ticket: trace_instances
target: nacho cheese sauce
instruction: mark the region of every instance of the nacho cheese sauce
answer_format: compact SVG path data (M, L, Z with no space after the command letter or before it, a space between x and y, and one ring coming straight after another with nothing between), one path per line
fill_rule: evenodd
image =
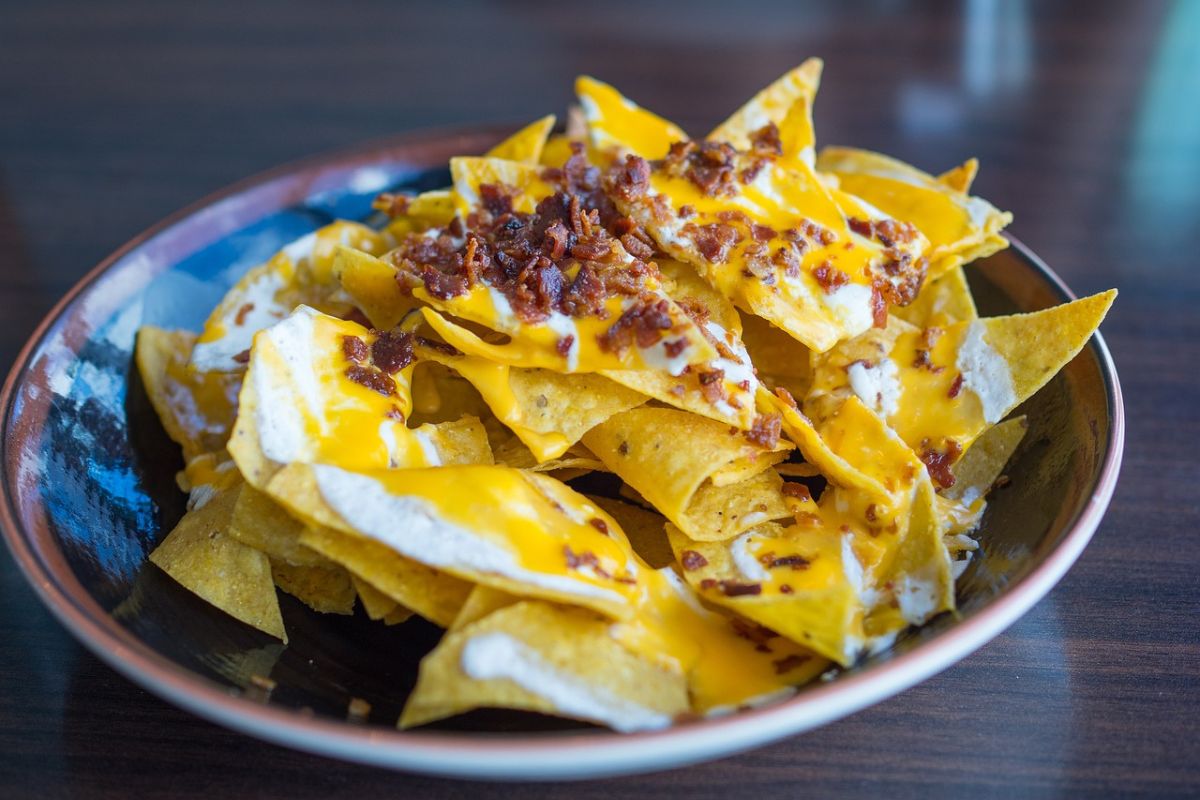
M541 493L522 472L502 467L471 466L361 474L325 465L314 465L314 474L323 499L351 528L418 562L487 584L493 576L518 582L527 588L589 605L625 617L637 592L638 570L620 541L605 535L589 520L605 518L603 514L569 490L551 499ZM604 527L620 531L618 526L607 521ZM576 508L567 510L572 499Z
M674 722L671 717L632 702L598 686L590 685L560 671L548 662L534 649L505 633L489 632L470 638L462 648L460 664L466 674L475 680L509 680L523 689L548 701L560 712L568 716L596 721L621 732L662 729Z

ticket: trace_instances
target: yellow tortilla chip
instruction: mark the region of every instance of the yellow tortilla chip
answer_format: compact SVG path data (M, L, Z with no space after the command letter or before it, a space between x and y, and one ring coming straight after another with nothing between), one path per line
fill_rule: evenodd
M138 331L135 350L135 361L148 397L169 437L183 448L185 461L224 448L230 434L236 412L237 395L241 382L237 375L201 373L189 368L188 364L196 338L194 334L183 331L171 331L145 324Z
M809 58L804 63L785 74L761 91L708 135L707 140L727 142L739 149L748 149L751 145L750 135L771 123L782 127L787 116L802 99L810 107L818 91L823 64L821 59Z
M688 710L687 687L682 675L662 668L631 653L608 636L608 622L590 613L534 602L523 602L505 607L446 635L437 648L423 659L417 685L407 703L399 724L404 729L480 707L512 708L601 723L621 732L669 727L676 716Z
M938 516L932 484L925 479L919 483L907 532L897 548L889 568L879 578L875 587L876 605L868 611L864 624L866 634L870 637L885 637L912 625L921 625L938 614L955 608L954 583L951 572L951 562L942 534L942 526Z
M328 314L343 315L353 307L341 297L333 271L335 255L340 247L350 247L372 253L382 253L385 247L385 239L375 231L357 223L339 220L307 235L286 246L267 262L248 271L211 313L191 355L192 366L204 371L240 372L245 366L239 355L250 349L255 334L288 316L298 305L308 305Z
M472 589L450 628L451 631L460 630L502 608L521 602L522 598L494 588L482 585L475 585Z
M308 522L361 537L401 555L469 581L487 585L515 594L584 606L615 617L629 616L637 589L637 564L618 525L602 511L560 482L541 474L492 466L446 466L434 469L386 470L354 472L330 466L293 464L280 472L269 485L270 494ZM347 562L346 566L384 591L390 590L374 576ZM422 614L420 606L398 595L396 599Z
M149 560L185 588L231 616L286 643L287 639L267 556L233 539L226 534L239 490L225 490L198 509L187 512L177 525L149 556Z
M450 625L470 591L471 584L402 556L387 546L366 538L320 526L313 526L306 529L301 538L302 543L338 564L400 605L443 627Z
M951 468L956 482L938 494L939 515L944 519L946 536L954 536L974 530L978 525L986 505L986 497L1001 475L1004 468L1023 438L1028 426L1027 417L1021 416L1000 423L986 430ZM957 542L958 549L975 549L973 543Z
M743 320L742 338L751 360L758 371L758 377L768 389L784 388L795 398L803 398L807 393L811 382L810 350L786 333L760 317L747 314Z
M347 615L352 614L356 595L355 588L347 571L330 563L318 566L298 566L282 561L272 561L271 566L272 575L276 585L282 590L295 597L317 612Z
M804 405L817 413L829 407L828 400L855 393L878 414L918 453L961 453L988 427L1000 420L1039 389L1082 349L1105 315L1117 293L1113 290L1038 312L960 322L941 329L907 330L899 334L887 353L866 359L841 347L815 366L813 390Z
M755 143L752 149L735 149L723 143L683 143L667 158L647 164L627 160L626 170L648 171L648 178L612 195L619 209L646 228L663 252L688 263L740 308L766 319L818 353L869 328L888 303L901 304L919 286L928 240L912 226L880 218L873 208L858 204L849 215L804 158ZM812 131L802 131L808 121L807 102L801 98L798 112L783 121L790 126L791 147L807 150ZM587 118L591 129L608 131L617 125L604 114L632 105L627 102L596 107ZM663 155L639 152L636 139L616 142L622 151L657 160ZM714 163L720 163L725 171L715 178Z
M595 495L588 495L589 500L609 514L619 525L627 537L634 552L651 567L658 569L669 565L675 560L665 533L664 525L667 521L661 514L636 505L612 498Z
M382 621L387 625L399 624L411 618L415 613L406 608L384 593L380 591L367 581L351 573L351 581L368 617L373 620Z
M978 171L978 160L972 157L962 164L937 176L937 180L957 192L965 194L969 191Z
M962 267L956 265L926 284L914 302L907 306L894 309L895 316L921 329L936 326L944 327L957 322L969 321L979 317Z
M538 164L548 137L555 124L556 119L554 115L548 115L531 123L504 140L487 152L486 157L504 159L527 164Z
M636 105L624 97L613 87L585 75L576 79L575 89L588 124L588 133L593 147L602 152L618 149L628 148L648 159L664 157L671 144L688 139L687 133L672 123Z
M229 536L246 545L264 553L275 563L284 563L299 567L328 566L328 561L299 542L305 525L292 517L266 494L247 485L240 490L227 531Z
M985 242L1006 248L1007 242L997 234L1012 221L1012 214L998 210L980 198L971 197L930 175L892 158L868 151L832 147L822 150L817 162L818 170L836 175L841 190L864 200L887 215L915 224L930 241L928 278L935 278L951 268L965 263L963 256L969 251L973 257L981 257L995 251L983 252L978 247Z
M687 536L700 541L724 541L766 522L788 518L791 513L782 493L783 481L774 469L768 468L740 482L721 486L711 481L702 485L693 496L681 519L684 525L679 526Z
M418 303L412 296L403 292L397 280L397 271L395 267L367 253L342 246L335 252L332 270L341 288L363 312L376 330L390 330L397 326L408 313L417 307Z
M695 542L673 526L666 528L685 578L706 600L728 608L842 665L850 665L857 655L862 641L862 610L855 578L859 569L848 537L836 531L796 526L765 525L726 542Z
M532 452L539 463L560 457L588 431L614 414L641 404L647 399L637 392L627 389L600 375L590 374L569 375L541 369L526 370L495 363L473 356L449 356L430 349L422 355L455 370L473 385L499 420L512 430Z
M686 513L699 488L717 472L735 464L744 476L763 470L786 457L786 443L767 449L754 444L736 430L731 432L728 426L674 409L643 406L614 416L585 435L582 441L607 467L635 489L666 517L682 527L692 527Z

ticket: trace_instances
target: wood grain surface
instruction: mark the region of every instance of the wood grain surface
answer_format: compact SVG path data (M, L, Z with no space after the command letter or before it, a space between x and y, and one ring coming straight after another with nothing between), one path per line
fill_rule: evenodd
M393 774L284 750L205 723L141 691L82 650L39 604L5 552L0 555L0 796L87 797L405 796L454 797L946 797L1184 795L1200 793L1200 319L1200 2L1052 2L679 3L347 3L242 1L222 3L0 2L0 364L6 368L40 317L88 268L157 219L229 182L290 159L407 129L458 122L523 121L566 106L575 73L591 72L693 130L704 130L762 85L811 54L826 58L826 76L815 114L819 140L880 149L937 172L975 154L983 163L977 191L1017 216L1012 229L1083 295L1116 285L1122 293L1104 328L1123 382L1128 418L1126 461L1114 501L1093 543L1059 587L1014 627L965 661L908 692L821 730L723 761L658 775L544 787L463 783Z

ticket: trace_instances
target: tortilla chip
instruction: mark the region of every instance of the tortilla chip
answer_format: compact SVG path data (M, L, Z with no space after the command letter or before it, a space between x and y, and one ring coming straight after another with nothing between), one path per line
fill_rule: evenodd
M670 565L675 560L665 533L664 526L667 521L661 514L617 499L595 495L587 495L589 500L609 514L620 526L637 555L653 568L657 569Z
M486 157L504 159L527 164L539 164L548 135L553 128L556 120L555 115L547 115L523 128L496 145L486 153Z
M684 676L655 665L629 652L609 637L607 621L583 611L527 601L504 607L481 619L447 634L437 648L423 659L417 685L405 707L399 727L408 728L480 707L519 709L592 721L623 732L664 728L689 707Z
M684 131L670 122L638 106L625 98L613 87L585 75L576 79L575 89L588 124L588 133L592 146L602 152L628 149L648 159L665 157L672 143L689 139Z
M643 406L614 416L585 435L582 441L606 466L634 488L666 517L682 527L691 527L686 512L701 485L715 473L734 464L749 474L763 470L786 457L786 444L770 450L754 445L738 432L722 424L674 409Z
M625 388L602 376L593 374L569 375L542 369L518 369L472 356L449 356L430 349L422 355L455 370L473 385L499 420L513 431L530 450L539 463L560 457L589 430L618 412L630 409L644 402L646 396Z
M955 608L954 582L951 572L951 562L942 533L942 525L938 516L932 484L925 479L919 483L907 532L895 552L889 568L880 577L875 586L876 606L869 610L864 623L865 633L870 637L885 636L913 625L921 625L938 614Z
M743 319L742 338L753 364L758 369L758 377L768 389L773 390L778 387L785 389L794 397L803 398L808 392L811 380L810 351L785 332L775 327L762 318L748 314Z
M858 587L851 578L859 568L850 545L850 538L836 531L798 526L785 527L768 524L725 542L696 542L671 525L666 528L673 548L684 568L683 575L705 600L726 607L844 666L855 660L862 640L862 618Z
M925 285L914 302L907 306L893 309L894 315L919 328L924 329L935 326L944 327L957 322L969 321L977 318L978 314L962 266L957 266L947 270L940 276Z
M937 176L937 180L957 192L965 194L969 191L978 171L978 159L971 158L959 166Z
M450 625L470 591L471 585L452 576L401 556L385 545L363 537L320 526L306 528L300 539L303 544L343 567L400 605L443 627Z
M292 464L277 475L268 488L271 495L312 525L331 527L460 578L519 595L584 606L617 618L632 614L631 598L637 594L636 562L617 523L570 488L544 475L494 466L444 466L436 469L353 472L329 466ZM394 594L375 576L352 562L343 565L423 615L421 605ZM314 548L341 564L347 555L334 558L319 547Z
M266 494L247 485L242 488L237 499L227 533L231 537L244 544L266 554L274 563L283 563L299 567L330 566L328 561L299 542L305 525L292 517Z
M149 560L185 588L231 616L286 643L287 637L283 624L268 557L226 535L238 496L238 489L224 491L197 510L188 512L149 556Z
M970 197L932 176L895 159L865 150L832 147L823 149L817 161L817 169L836 175L841 190L860 198L893 218L911 223L921 230L930 241L928 279L936 278L949 269L965 263L964 254L970 251L975 258L986 254L978 248L984 241L1007 247L1007 242L997 234L1012 221L1012 214L998 210L980 198Z
M307 305L329 314L342 316L354 307L342 297L333 269L336 251L345 246L372 253L382 253L386 243L379 233L361 224L338 220L287 245L268 261L246 273L211 313L191 355L191 364L202 371L241 372L245 365L237 357L250 348L256 333L277 323L300 305Z
M768 468L739 483L717 486L713 481L702 485L692 498L681 520L685 524L678 527L688 536L699 541L724 541L766 522L788 518L792 514L782 495L782 480L775 470Z
M1000 423L986 430L951 468L956 482L937 495L939 514L945 525L944 533L951 537L967 533L977 528L986 507L986 497L1001 476L1003 470L1021 441L1028 427L1026 417L1020 416ZM956 542L957 549L975 549L973 543Z
M223 449L232 429L241 381L238 375L200 373L188 367L196 336L186 331L171 331L145 324L138 331L135 349L135 361L149 399L169 437L183 448L185 462L204 454Z
M361 602L365 612L370 619L383 622L389 626L402 623L413 616L414 612L398 603L390 597L377 589L367 581L351 573L351 581Z
M368 253L344 247L337 250L334 257L332 270L340 286L366 316L376 330L390 330L397 326L405 316L419 305L413 297L404 293L397 281L397 271L394 266Z
M348 615L353 613L356 591L349 572L330 563L324 566L298 566L281 561L272 561L271 568L274 581L279 588L298 599L317 612Z
M770 122L781 128L787 116L800 100L804 100L808 106L812 105L818 91L823 64L822 59L810 58L787 73L762 90L708 135L707 140L727 142L739 149L748 149L751 145L751 135Z
M460 630L500 609L520 602L521 598L491 587L476 584L472 589L450 628L451 631Z

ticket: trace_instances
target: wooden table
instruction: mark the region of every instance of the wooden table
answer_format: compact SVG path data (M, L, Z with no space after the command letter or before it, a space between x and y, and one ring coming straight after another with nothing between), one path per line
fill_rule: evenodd
M694 130L703 130L768 81L813 53L826 58L826 80L815 112L820 140L882 149L935 171L979 155L978 191L1017 216L1012 228L1082 294L1118 285L1121 295L1104 328L1123 381L1129 422L1124 474L1105 522L1077 566L1050 596L1009 631L955 668L891 700L823 729L735 758L666 774L543 788L549 796L814 796L971 797L1200 793L1200 500L1200 254L1200 2L911 4L886 2L794 8L792 3L705 3L648 11L636 3L591 3L592 10L531 4L332 3L246 1L220 4L0 2L0 363L6 367L40 317L92 264L155 220L226 183L289 159L418 126L476 121L527 120L568 103L573 75L590 71ZM50 618L5 555L0 555L0 795L211 797L277 795L294 798L379 794L481 798L524 795L531 787L468 784L392 774L287 751L213 726L167 705L122 679L81 648Z

